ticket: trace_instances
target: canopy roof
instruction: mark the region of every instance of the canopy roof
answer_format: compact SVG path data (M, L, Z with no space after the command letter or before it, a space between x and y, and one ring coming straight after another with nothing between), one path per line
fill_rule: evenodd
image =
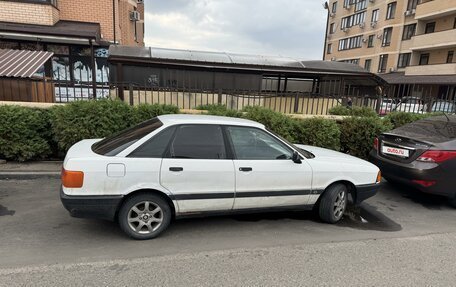
M10 77L29 78L33 76L41 66L45 64L53 55L53 52L39 51L20 50L4 49L0 49L0 77Z
M188 50L169 49L149 47L138 47L111 45L109 52L109 58L111 62L150 63L211 68L238 69L264 71L279 71L299 73L309 73L350 74L374 76L358 65L331 61L301 61L290 57L274 56L251 55L222 52L215 52Z

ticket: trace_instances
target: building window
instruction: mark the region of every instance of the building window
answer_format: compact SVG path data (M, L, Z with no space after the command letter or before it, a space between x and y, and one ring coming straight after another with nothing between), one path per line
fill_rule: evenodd
M378 72L381 73L385 73L387 68L388 56L388 54L381 54L379 58L379 63Z
M454 51L449 51L447 56L447 60L446 63L452 63L453 61Z
M331 54L332 52L332 44L331 43L327 45L327 54Z
M341 23L341 29L348 28L365 22L366 12L367 11L362 11L364 12L357 13L353 15L342 18Z
M371 22L374 23L378 22L379 18L379 9L376 9L372 11L372 15Z
M434 33L435 29L435 24L437 23L433 22L429 22L431 23L427 23L425 29L425 34Z
M335 32L335 23L331 23L329 29L329 34L334 34Z
M345 63L349 63L359 65L359 60L361 59L347 59L349 60L345 60L339 61Z
M429 58L430 54L428 53L424 53L420 55L420 58L419 65L428 65L429 62Z
M332 6L332 11L331 9L332 13L336 13L337 9L337 1L333 3Z
M370 72L371 68L372 61L371 59L367 59L365 60L364 69Z
M404 28L402 38L402 40L409 40L415 35L416 27L416 22L415 24L405 25Z
M393 3L389 3L387 6L386 20L392 19L396 18L395 17L397 2L391 2Z
M339 51L352 49L359 48L362 46L362 35L357 36L353 37L339 40Z
M456 29L456 18L455 16L453 27L453 29Z
M391 42L393 27L388 27L390 28L385 28L383 34L382 46L384 47L386 46L390 46Z
M370 48L371 48L375 45L373 45L375 35L369 35L368 39L368 43L367 47Z
M411 10L416 9L416 8L418 4L419 0L410 0L408 1L407 10Z
M404 68L410 65L411 53L401 53L403 54L399 54L398 63L398 68Z
M363 10L367 8L367 0L358 0L355 5L355 12L357 12Z

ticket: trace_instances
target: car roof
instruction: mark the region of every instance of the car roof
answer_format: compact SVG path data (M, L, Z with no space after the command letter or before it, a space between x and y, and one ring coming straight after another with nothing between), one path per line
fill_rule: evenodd
M163 122L164 125L187 124L216 124L223 125L246 126L255 127L259 128L264 129L264 125L257 122L245 119L236 118L219 116L205 115L178 114L172 114L168 115L162 115L158 116L159 120Z

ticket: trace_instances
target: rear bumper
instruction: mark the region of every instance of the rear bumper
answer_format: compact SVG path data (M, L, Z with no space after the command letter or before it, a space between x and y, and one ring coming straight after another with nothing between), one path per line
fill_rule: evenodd
M69 212L71 216L79 218L95 218L108 220L113 221L115 220L116 213L121 202L123 197L121 196L72 196L66 195L60 187L60 198L63 205Z
M380 169L384 177L406 185L412 186L422 192L440 195L452 198L454 198L456 191L453 184L450 184L450 180L451 176L449 171L454 170L454 166L439 166L428 168L424 162L422 166L414 166L410 164L407 165L395 163L387 159L379 157L377 153L372 150L369 156L369 161L378 166ZM428 187L425 187L419 184L413 182L413 180L417 180L436 181L436 184Z
M380 183L375 183L377 184L360 185L356 186L356 193L355 204L358 204L367 199L376 195L380 188Z

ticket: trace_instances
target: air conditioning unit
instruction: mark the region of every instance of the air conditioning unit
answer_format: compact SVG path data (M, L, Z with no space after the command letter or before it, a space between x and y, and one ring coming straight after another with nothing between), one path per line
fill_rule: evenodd
M351 5L348 5L344 7L346 10L350 10L351 9Z
M337 58L333 57L332 56L331 61L336 61L336 59Z
M377 38L380 39L383 37L383 34L381 33L377 35Z
M375 28L377 24L377 22L371 22L371 24L370 24L372 28Z
M348 32L349 29L346 27L345 27L341 30L344 32Z
M405 17L406 16L409 16L413 13L409 10L408 10L404 12Z
M361 29L364 29L365 25L365 23L360 23L359 26Z
M364 43L366 43L368 40L365 38L363 38L362 41Z
M395 72L398 70L394 67L392 67L392 69L391 67L389 71L391 72Z
M412 9L411 12L412 15L416 14L416 9Z
M131 12L130 13L130 21L139 21L140 19L140 13L137 11L133 11Z
M331 18L335 17L336 14L334 13L330 13L330 17L333 17Z

